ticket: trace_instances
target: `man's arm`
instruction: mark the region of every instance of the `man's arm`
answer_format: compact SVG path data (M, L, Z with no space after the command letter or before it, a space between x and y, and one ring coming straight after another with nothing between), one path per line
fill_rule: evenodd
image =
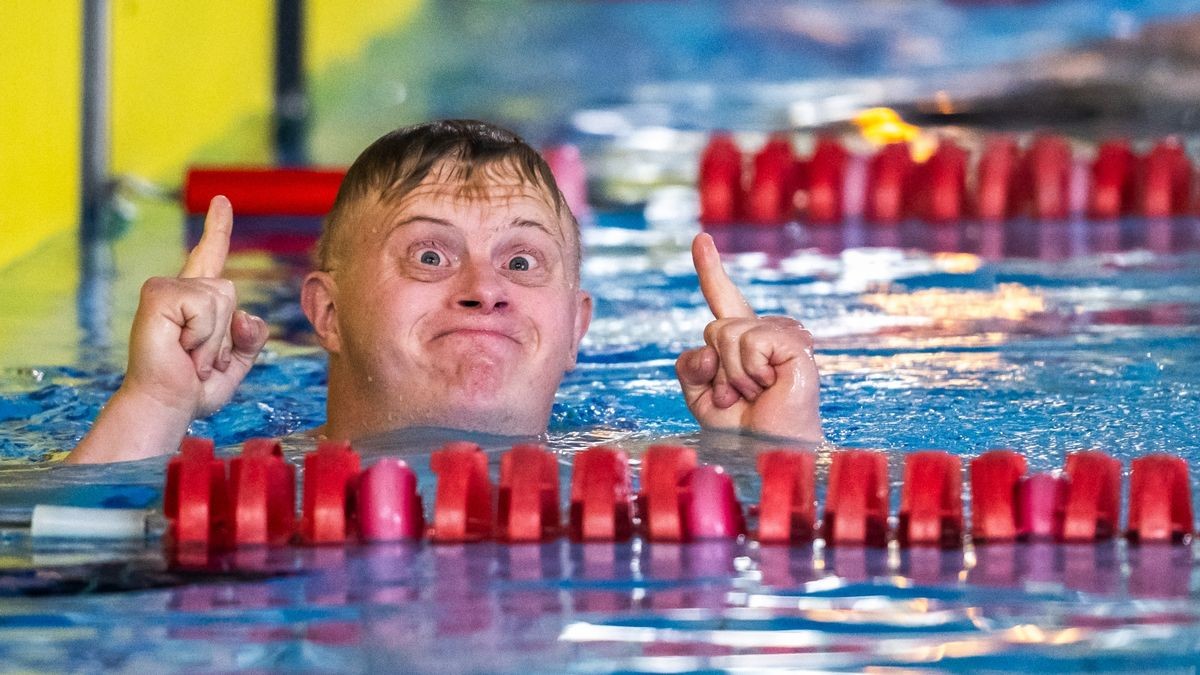
M131 332L127 371L122 385L105 406L88 433L66 459L70 462L93 463L138 459L166 453L176 449L192 420L212 413L226 403L252 366L269 333L265 321L236 309L237 301L233 283L221 277L228 252L232 225L232 206L224 196L213 198L205 222L204 233L177 278L157 277L144 283Z
M676 363L676 370L688 407L703 428L747 431L752 433L814 441L822 439L819 411L819 376L813 356L812 336L798 321L786 316L757 316L724 270L712 237L700 233L693 242L692 253L702 292L715 318L705 329L705 345L682 353Z

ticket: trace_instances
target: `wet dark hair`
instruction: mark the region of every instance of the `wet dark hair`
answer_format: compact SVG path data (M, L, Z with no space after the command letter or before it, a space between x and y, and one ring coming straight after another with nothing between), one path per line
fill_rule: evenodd
M342 222L356 203L373 196L382 202L395 203L412 191L436 168L453 172L448 175L469 190L495 175L516 176L522 181L545 192L560 217L566 216L574 229L573 266L577 275L580 255L578 225L554 179L551 169L542 156L519 136L498 126L475 120L440 120L397 129L379 138L362 152L349 169L339 189L334 205L326 218L316 253L318 268L328 269L334 250L334 240Z

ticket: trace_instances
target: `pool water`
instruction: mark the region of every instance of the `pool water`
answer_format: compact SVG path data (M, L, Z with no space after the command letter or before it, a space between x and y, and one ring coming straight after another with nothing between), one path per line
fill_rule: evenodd
M1200 660L1200 591L1193 546L1031 544L970 546L957 550L771 547L743 541L689 544L387 545L243 550L202 560L176 560L155 541L126 547L38 542L0 526L0 671L185 671L624 672L807 670L1194 672ZM772 444L727 434L698 433L672 374L675 355L699 342L708 315L687 253L695 222L639 211L613 211L694 179L695 155L714 127L754 132L835 122L856 105L904 105L939 90L961 98L1017 95L977 121L1024 133L1058 119L1090 141L1115 132L1138 138L1195 130L1194 97L1179 102L1191 72L1185 44L1151 57L1125 47L1140 30L1196 13L1196 1L1063 0L1039 3L941 3L753 1L573 3L426 3L414 21L367 45L354 64L313 77L310 152L315 163L344 165L373 138L401 123L443 116L475 116L503 122L535 141L574 140L583 145L601 213L585 234L584 284L596 297L596 315L578 364L560 388L546 445L560 455L565 482L573 453L599 443L623 447L636 462L645 446L664 437L696 448L702 461L726 466L745 504L756 501L755 453ZM904 452L935 447L969 459L992 447L1016 448L1034 471L1056 470L1070 451L1099 448L1123 460L1158 451L1200 460L1200 223L1184 220L1037 224L753 229L716 232L727 266L757 311L793 314L816 334L826 445L818 449L818 487L835 447L877 448L889 453L894 511ZM126 333L142 280L179 269L181 216L175 206L145 200L127 234L113 244L114 267L75 279L74 251L61 240L0 276L0 509L44 503L157 508L166 458L102 467L65 466L56 461L79 439L122 377ZM323 421L326 364L297 305L301 262L240 253L226 267L248 309L269 319L273 340L231 404L191 428L230 453L248 436L279 436L295 462L313 446L300 432ZM427 505L434 485L427 454L453 434L424 430L375 438L359 447L366 461L402 454L418 473ZM1071 56L1083 52L1107 76L1146 71L1133 83L1100 79L1100 100L1019 95L1023 81L1074 80ZM512 440L477 437L495 458ZM1126 111L1123 96L1155 104Z
M154 541L143 547L37 545L13 531L0 533L0 660L16 669L345 670L549 672L801 669L856 670L871 666L961 671L1025 669L1190 671L1200 659L1200 629L1193 549L1189 546L996 544L953 551L769 546L746 543L575 545L386 545L241 551L187 566L170 559ZM1200 224L1187 219L1155 222L873 227L737 229L716 233L730 272L758 312L793 314L816 334L827 447L820 448L819 482L833 447L870 447L889 452L895 502L904 452L940 448L970 458L990 448L1009 447L1024 453L1033 471L1059 469L1067 452L1098 447L1127 463L1145 452L1170 452L1194 462L1200 454ZM635 459L646 445L665 436L696 447L703 461L726 466L746 503L757 499L754 453L769 444L737 436L699 433L679 396L672 360L697 342L709 317L686 248L695 225L660 227L634 214L607 213L585 233L584 284L596 297L596 317L578 363L560 389L546 445L561 455L565 477L573 452L600 443L624 447ZM109 467L72 467L49 462L82 435L121 374L111 356L64 366L6 368L0 375L0 507L44 502L137 507L157 505L164 458ZM273 324L269 349L230 405L191 429L230 449L252 435L285 436L290 458L312 448L298 433L322 421L326 365L297 309L298 264L249 256L231 261L244 303ZM362 449L366 460L401 453L417 468L428 505L433 484L426 457L446 436L430 432L377 438ZM492 451L506 448L504 439L481 439Z

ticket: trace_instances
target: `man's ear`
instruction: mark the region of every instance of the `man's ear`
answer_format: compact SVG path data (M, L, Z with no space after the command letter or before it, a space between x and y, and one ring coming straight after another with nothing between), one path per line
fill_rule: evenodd
M574 368L581 342L587 331L591 321L593 312L593 302L590 294L580 289L577 298L577 306L574 327L574 338L570 361L568 368Z
M301 303L303 311L314 328L321 346L328 352L332 354L340 352L340 336L338 328L336 301L336 282L328 272L316 271L309 274L304 280L301 293Z

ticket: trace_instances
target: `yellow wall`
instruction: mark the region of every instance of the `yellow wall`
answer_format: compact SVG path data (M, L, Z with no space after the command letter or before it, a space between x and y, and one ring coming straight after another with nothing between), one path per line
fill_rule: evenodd
M188 163L270 163L274 0L192 2L185 0L112 0L112 166L114 174L131 174L167 187L178 187ZM53 236L74 230L77 223L79 179L81 14L83 0L0 0L0 270ZM337 63L355 58L372 37L392 29L415 14L421 1L363 2L356 0L306 0L306 66L310 80ZM74 260L55 260L54 266L74 265Z
M187 163L265 164L271 161L271 119L274 36L274 0L201 3L159 0L119 0L114 3L114 169L117 174L128 173L177 186ZM362 2L355 0L306 0L305 68L312 79L336 63L354 58L373 36L393 28L414 14L420 1Z
M231 163L267 163L271 156L270 111L272 94L274 0L241 0L237 2L187 2L180 0L117 0L112 5L113 21L112 160L115 173L135 175L171 185L179 185L182 167L189 161L219 161ZM223 141L218 149L211 146L218 137Z
M49 236L74 229L77 221L79 170L81 39L79 0L6 0L0 3L0 268L33 250Z
M348 2L344 0L307 0L305 6L306 40L306 65L310 73L321 73L336 63L356 57L368 42L370 37L383 33L411 19L422 5L421 0L394 0L390 2Z

